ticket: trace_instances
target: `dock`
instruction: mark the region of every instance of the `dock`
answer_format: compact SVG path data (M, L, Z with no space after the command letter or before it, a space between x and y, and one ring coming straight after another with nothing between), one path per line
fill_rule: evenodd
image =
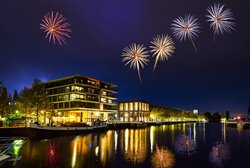
M224 123L226 123L226 126L231 127L233 127L241 129L250 128L250 121L236 120L228 120Z

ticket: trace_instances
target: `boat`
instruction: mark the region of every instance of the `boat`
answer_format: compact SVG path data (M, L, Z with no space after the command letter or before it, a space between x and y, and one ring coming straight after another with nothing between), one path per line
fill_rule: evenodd
M42 126L34 123L30 123L30 127L32 130L30 138L34 139L39 138L37 139L46 138L61 136L66 136L79 134L90 133L94 132L103 131L107 129L107 125L106 124L102 124L89 126L80 126L82 127L76 126Z

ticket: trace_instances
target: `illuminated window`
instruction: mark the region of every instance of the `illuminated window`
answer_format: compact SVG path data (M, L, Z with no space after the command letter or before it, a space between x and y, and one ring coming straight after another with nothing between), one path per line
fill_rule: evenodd
M133 103L129 103L129 110L132 111L133 111Z
M141 101L139 104L139 110L141 110Z
M107 92L105 91L103 91L103 95L106 96L107 94Z
M142 103L142 111L145 111L145 103Z
M120 112L121 111L125 110L123 108L123 103L120 103L119 108Z
M128 111L128 103L126 103L124 105L125 107L125 111Z
M76 96L77 98L76 94L70 94L70 100L76 100Z
M105 98L101 98L101 102L102 102L106 103L107 101L107 99Z
M65 92L70 92L70 87L68 85L65 90Z
M135 105L134 110L137 111L138 111L138 102L135 102L134 105Z
M78 86L71 86L71 90L74 91L80 91L80 87Z

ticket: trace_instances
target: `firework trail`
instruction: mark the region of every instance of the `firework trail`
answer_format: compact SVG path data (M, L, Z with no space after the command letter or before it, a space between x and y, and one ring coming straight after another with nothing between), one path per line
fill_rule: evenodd
M181 42L187 40L191 40L193 46L197 54L197 49L195 45L194 40L198 35L200 31L200 26L199 22L196 21L199 20L192 15L190 14L187 15L184 16L186 17L180 17L173 20L172 26L171 28L173 32L174 37L181 41Z
M122 58L123 56L122 62L126 62L125 65L125 66L129 64L130 64L130 68L137 69L138 74L140 82L141 82L140 69L140 67L144 68L144 65L147 65L149 61L149 58L148 51L146 51L146 47L143 46L145 45L142 45L134 43L129 46L130 47L126 47L123 49Z
M151 50L151 51L156 58L155 57L155 62L153 70L154 71L157 65L158 61L163 61L168 60L169 56L170 58L174 52L175 48L174 43L171 37L167 35L157 35L157 37L153 38L153 41L151 41L152 46L150 46Z
M42 20L42 24L41 22L40 27L46 34L46 38L49 38L49 41L53 40L54 44L55 44L57 40L59 44L62 45L62 43L65 43L66 45L66 37L70 39L70 35L71 29L69 28L70 24L66 22L66 18L63 17L63 15L56 12L56 14L55 15L53 11L51 13L47 13Z
M230 9L224 9L224 7L225 5L216 4L209 6L207 10L208 12L209 13L205 16L209 19L206 20L210 23L210 28L213 30L214 34L214 39L216 35L223 35L224 32L231 33L234 29L235 25L234 21L233 14Z

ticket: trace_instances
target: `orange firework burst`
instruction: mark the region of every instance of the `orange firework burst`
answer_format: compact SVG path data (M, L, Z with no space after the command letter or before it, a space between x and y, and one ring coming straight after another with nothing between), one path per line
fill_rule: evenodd
M66 18L63 17L63 15L56 12L56 14L55 15L53 11L50 13L46 13L48 14L44 15L44 19L43 19L41 24L39 25L42 27L40 27L46 34L46 38L49 38L49 41L53 40L54 44L55 44L57 40L59 44L62 45L62 43L65 43L66 45L66 38L70 38L69 32L70 34L71 30L70 27L69 29L70 24L66 22Z

